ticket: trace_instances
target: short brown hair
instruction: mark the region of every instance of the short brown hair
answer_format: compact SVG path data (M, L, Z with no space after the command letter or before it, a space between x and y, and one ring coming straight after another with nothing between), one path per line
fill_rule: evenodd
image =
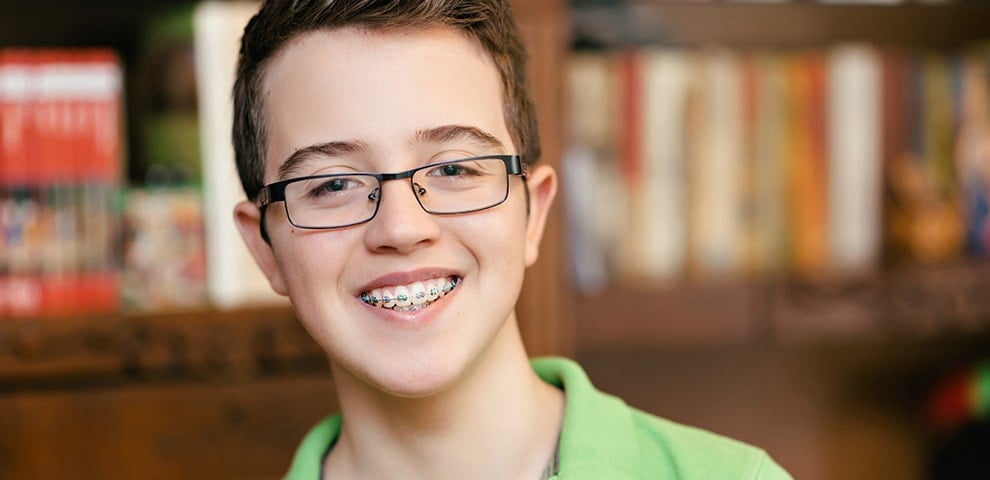
M261 88L266 66L284 45L301 34L319 30L357 27L373 30L384 30L441 26L453 27L479 42L492 58L501 78L503 90L503 114L514 144L526 165L538 161L540 150L535 111L526 76L527 55L509 5L509 0L271 0L265 2L246 27L243 34L233 95L234 106L233 139L236 161L242 185L249 199L255 199L263 184L266 137L266 117Z

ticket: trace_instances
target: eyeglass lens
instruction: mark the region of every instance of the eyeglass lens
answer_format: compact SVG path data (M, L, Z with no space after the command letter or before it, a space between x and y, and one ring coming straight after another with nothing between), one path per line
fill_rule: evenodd
M506 164L501 158L478 158L428 165L414 171L408 181L420 206L428 212L436 214L459 214L485 209L503 202L507 196L508 186ZM381 182L374 174L354 174L302 179L285 186L285 205L290 221L299 228L331 228L362 223L375 217L382 194Z

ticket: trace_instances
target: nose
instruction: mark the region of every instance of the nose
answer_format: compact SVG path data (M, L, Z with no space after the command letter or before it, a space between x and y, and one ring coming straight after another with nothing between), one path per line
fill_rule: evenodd
M365 236L366 245L369 250L385 253L407 253L434 243L440 237L440 226L435 216L424 211L417 200L408 178L383 182L379 193L381 197L378 211L375 217L368 225Z

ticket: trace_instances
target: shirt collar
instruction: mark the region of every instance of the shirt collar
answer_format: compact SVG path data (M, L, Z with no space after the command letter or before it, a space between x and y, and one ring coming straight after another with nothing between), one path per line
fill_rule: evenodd
M533 369L544 381L565 391L565 409L560 441L560 466L558 478L564 480L637 477L641 474L636 470L640 464L636 432L629 408L621 399L596 390L583 370L575 362L561 358L541 358L532 361Z

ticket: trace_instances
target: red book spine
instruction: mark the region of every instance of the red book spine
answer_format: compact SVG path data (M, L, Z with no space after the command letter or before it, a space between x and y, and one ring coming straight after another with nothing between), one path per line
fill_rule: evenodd
M29 150L33 129L31 118L31 80L30 75L32 67L28 54L23 51L11 50L6 52L5 67L6 72L5 99L2 105L3 111L1 115L4 120L4 132L1 147L5 161L5 169L4 184L11 186L23 186L28 180Z
M0 49L0 190L4 190L8 189L9 175L7 167L7 162L6 139L8 134L15 134L9 124L10 120L6 116L8 105L12 103L11 98L12 92L8 91L12 75L11 70L13 66L10 57L10 53L8 50ZM2 290L0 290L0 308L2 308ZM3 221L3 217L0 217L0 221Z
M632 50L621 53L618 57L617 68L619 111L618 147L620 172L629 191L635 191L642 180L642 141L643 95L642 52Z
M5 146L7 134L16 134L20 132L12 132L10 121L6 116L11 94L8 90L11 79L11 63L9 51L0 48L0 320L6 319L9 315L8 298L8 280L10 273L10 261L11 247L8 243L8 233L13 226L12 209L12 190L8 184L9 180L7 151Z

